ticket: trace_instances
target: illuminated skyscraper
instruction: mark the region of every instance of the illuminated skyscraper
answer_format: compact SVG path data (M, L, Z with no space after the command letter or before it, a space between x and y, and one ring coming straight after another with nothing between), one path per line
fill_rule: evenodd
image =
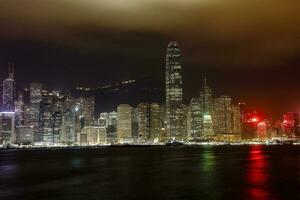
M241 119L240 115L241 115L240 111L240 107L236 105L233 105L232 107L232 111L233 115L232 113L233 117L232 115L233 120L232 118L233 122L231 123L233 123L232 132L236 134L240 134L241 132Z
M137 108L138 110L138 124L139 134L139 138L145 140L149 140L150 138L150 108L148 103L140 103Z
M213 110L213 104L212 89L207 85L207 81L205 76L204 81L204 87L203 85L202 90L200 93L200 105L202 113L202 121L203 119L202 125L203 123L202 130L202 136L209 136L214 135L213 126L212 112Z
M159 140L161 137L162 123L160 113L160 109L161 109L159 104L157 103L154 103L150 104L150 135L152 140L156 140L155 139Z
M117 111L118 115L117 128L117 134L118 142L121 143L125 143L132 142L133 140L133 126L132 128L133 120L133 109L130 105L126 104L122 104L118 106Z
M200 99L198 98L192 98L191 101L190 105L191 115L191 137L195 138L196 137L200 137L203 125L202 112L200 104Z
M42 100L42 84L40 83L31 83L30 86L30 103L29 110L26 112L29 112L29 125L34 127L34 141L37 142L41 142L43 139L43 135L39 130L39 126L40 108L40 104Z
M183 93L182 84L183 86L182 79L181 52L179 48L178 43L172 40L167 47L166 64L166 113L167 129L167 133L168 137L183 138L185 135L183 125L183 107L182 103Z
M299 120L298 113L290 112L286 113L283 117L283 125L284 133L289 137L291 137L297 135L296 130L297 124L298 126Z
M14 112L15 110L15 88L14 71L14 64L9 63L9 76L3 82L3 97L2 95L3 106L2 110L8 112Z
M0 112L0 144L6 144L15 142L16 138L15 129L15 112Z
M15 106L16 122L16 126L19 126L24 125L24 107L23 94L22 92L18 92L17 101L15 102Z
M214 123L214 130L216 134L232 133L233 123L233 115L232 108L231 97L227 96L222 96L220 97L215 99L214 104L214 112L213 117Z

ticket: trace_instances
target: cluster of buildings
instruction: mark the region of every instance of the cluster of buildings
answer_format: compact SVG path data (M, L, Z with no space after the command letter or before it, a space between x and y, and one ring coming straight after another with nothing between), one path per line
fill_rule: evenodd
M204 77L204 82L198 96L193 97L188 105L183 103L183 86L181 52L177 42L173 41L168 44L166 58L165 95L165 103L143 102L134 107L128 104L118 105L115 111L105 112L95 116L95 97L91 95L85 95L75 96L68 92L64 93L57 91L45 91L41 83L31 83L29 88L17 93L14 77L14 63L9 63L9 76L3 82L2 109L0 113L0 144L8 144L12 143L21 144L51 145L60 144L94 145L107 144L142 143L154 143L173 140L180 141L219 141L266 140L274 138L291 138L299 136L298 127L299 121L297 113L286 113L281 120L275 122L264 118L255 111L248 110L245 103L234 104L232 98L226 95L214 98L212 89Z

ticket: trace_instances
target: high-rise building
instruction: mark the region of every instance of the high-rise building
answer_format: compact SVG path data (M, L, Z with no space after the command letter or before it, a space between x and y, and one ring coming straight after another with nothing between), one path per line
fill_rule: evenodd
M117 111L118 114L117 119L118 117L117 126L117 134L118 142L121 143L125 143L132 142L133 140L133 126L132 128L133 120L133 109L130 105L126 104L122 104L118 106Z
M15 106L16 122L16 126L20 126L24 125L25 122L24 119L25 121L24 110L25 109L24 106L23 93L22 92L18 92L17 99L16 103L15 101Z
M139 134L139 138L145 140L149 140L150 138L150 108L148 103L140 103L137 108L138 110L138 124Z
M107 128L109 124L109 113L105 112L101 113L100 114L100 115L98 119L98 126L102 127Z
M2 98L3 104L2 111L9 112L14 112L15 110L15 88L14 71L14 64L9 63L9 77L4 80L3 81L3 94Z
M77 141L77 136L75 130L76 122L75 124L76 114L76 106L74 102L74 99L67 95L63 105L62 114L62 120L61 135L60 139L62 143L69 143L67 144L73 143Z
M193 138L192 135L192 118L193 120L192 115L192 111L191 106L188 106L187 114L186 119L187 124L186 128L187 138L189 140Z
M190 103L191 117L191 137L194 138L201 137L202 135L203 123L201 106L200 105L200 99L198 98L192 98Z
M26 126L22 125L20 126L16 126L16 142L20 144L29 144L33 143L34 131L33 127L31 126Z
M15 130L15 112L0 112L0 143L3 144L14 143L16 139Z
M203 119L202 126L202 136L209 136L214 135L213 124L212 113L213 115L213 102L212 89L207 85L207 81L205 76L204 81L204 85L200 93L200 105L202 113L202 121Z
M232 132L235 134L240 134L241 132L241 126L240 107L236 105L233 105L232 108Z
M288 136L289 137L291 137L297 135L296 130L297 132L296 127L297 127L299 122L299 118L298 113L290 112L286 113L283 117L283 126L284 134Z
M29 113L28 117L30 118L28 120L29 124L26 124L34 127L34 141L37 142L42 142L43 140L43 135L39 130L39 126L40 108L40 104L42 100L42 84L40 83L31 83L30 86L30 105L27 112Z
M105 144L106 142L106 129L105 127L95 126L86 126L82 129L82 133L80 134L80 138L79 140L81 144L96 145L101 144ZM80 139L84 138L83 139L83 140Z
M167 133L168 137L175 138L182 138L185 136L183 124L183 104L182 106L183 92L182 70L181 61L181 52L178 45L177 41L171 41L167 47L166 62L166 109Z
M107 136L107 143L116 143L117 141L117 114L118 116L117 112L113 111L114 112L109 112L108 115L108 119Z
M214 124L214 130L216 134L221 134L232 133L233 124L233 120L232 103L231 97L227 96L222 96L220 97L215 99L214 104L214 111L213 116Z
M160 113L160 109L161 109L159 104L157 103L151 103L150 106L150 136L151 140L155 140L157 141L161 140L162 123Z

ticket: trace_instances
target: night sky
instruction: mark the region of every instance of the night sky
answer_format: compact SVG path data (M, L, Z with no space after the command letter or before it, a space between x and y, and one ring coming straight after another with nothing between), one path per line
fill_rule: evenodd
M148 76L164 79L166 45L171 40L177 40L182 50L185 100L198 95L205 73L216 96L224 94L233 96L236 101L246 101L250 105L271 115L277 116L287 111L300 111L300 56L300 0L294 0L111 0L5 0L0 2L0 79L6 78L8 61L14 60L16 64L16 80L19 88L27 87L30 81L41 81L49 88L56 88L67 89L78 85L94 87L120 80Z

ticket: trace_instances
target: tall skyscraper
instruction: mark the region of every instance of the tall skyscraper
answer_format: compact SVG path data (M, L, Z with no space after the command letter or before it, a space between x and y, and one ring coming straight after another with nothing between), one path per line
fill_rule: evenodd
M160 109L161 109L159 104L157 103L154 103L150 104L150 136L152 140L160 140L161 138L162 123L160 113Z
M212 89L207 85L207 81L205 76L204 80L204 84L200 93L200 106L202 111L203 127L202 132L203 136L209 136L214 135L213 126L212 112L213 110L213 104Z
M232 133L233 124L233 120L232 103L231 97L227 96L222 96L220 97L215 99L214 104L214 112L213 117L214 123L214 130L216 134Z
M117 111L118 114L117 119L118 117L117 126L117 134L118 142L121 143L125 143L132 142L133 140L133 126L132 128L133 120L133 109L130 105L126 104L122 104L118 106Z
M16 122L16 126L19 126L24 125L25 122L24 121L25 116L24 115L24 105L23 94L22 92L18 92L17 99L16 103L15 101L15 106Z
M13 112L0 112L0 144L3 144L14 143L16 139L15 128L15 113Z
M42 100L42 84L40 83L31 83L30 86L30 104L28 112L29 112L29 121L30 125L34 127L34 141L36 142L40 142L43 140L43 136L41 132L39 130L39 126L40 108L40 104Z
M8 112L14 112L15 110L15 88L14 71L14 63L9 63L9 77L4 80L3 81L3 97L2 95L3 106L2 110Z
M196 138L201 136L203 125L202 112L200 104L200 99L198 98L192 98L190 103L191 117L191 137Z
M183 95L183 90L182 86L183 84L182 77L181 54L177 41L171 41L167 47L166 62L166 103L167 133L168 137L175 138L182 138L185 136L183 124L183 107L182 103Z
M241 132L241 126L240 107L237 105L233 105L232 108L233 115L232 117L233 123L232 121L233 125L232 132L236 134L240 134Z
M138 110L138 123L139 135L140 139L147 140L151 139L150 138L150 108L148 103L140 103L137 108Z

